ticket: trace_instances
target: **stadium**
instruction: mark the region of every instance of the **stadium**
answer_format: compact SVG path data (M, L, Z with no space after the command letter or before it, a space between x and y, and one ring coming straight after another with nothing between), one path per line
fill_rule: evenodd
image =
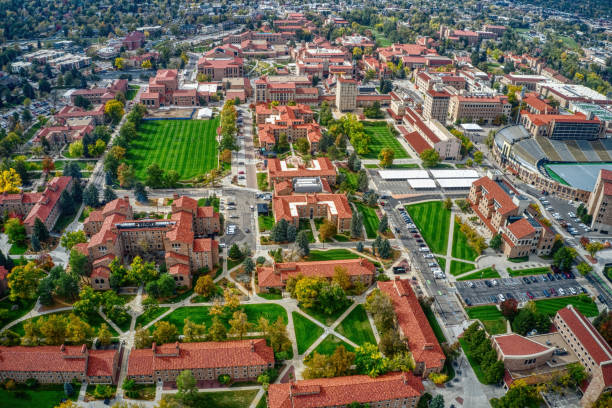
M612 170L612 139L582 140L556 140L541 136L532 136L523 125L510 125L499 130L494 137L493 155L499 164L524 181L543 191L554 194L566 199L587 201L601 169Z

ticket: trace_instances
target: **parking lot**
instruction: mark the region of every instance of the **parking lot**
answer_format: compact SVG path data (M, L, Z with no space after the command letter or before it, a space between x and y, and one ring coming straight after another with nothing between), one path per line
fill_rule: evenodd
M468 306L473 305L480 305L496 303L500 303L499 293L505 298L514 298L520 302L524 302L533 299L541 299L549 297L568 296L583 293L582 287L577 283L575 279L567 279L558 275L553 275L561 278L561 280L554 279L552 282L546 275L533 275L526 277L503 278L484 280L460 281L455 283L461 297ZM524 278L529 279L529 284L524 281ZM546 289L548 297L544 292ZM527 295L528 291L531 296Z
M576 217L576 213L578 205L576 203L549 196L540 196L540 205L545 208L548 213L549 217L553 218L560 223L567 223L567 230L574 236L588 235L591 231L588 225L583 224L581 220Z

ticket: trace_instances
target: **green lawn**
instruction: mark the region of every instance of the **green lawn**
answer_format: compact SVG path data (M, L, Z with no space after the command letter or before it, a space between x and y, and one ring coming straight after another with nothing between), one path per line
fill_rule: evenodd
M365 204L355 202L354 204L359 212L363 218L363 224L365 228L368 239L372 239L376 238L379 221L379 219L374 208L364 205Z
M554 316L557 311L569 304L571 304L587 317L595 317L598 313L597 305L586 295L580 295L576 296L564 297L539 300L535 301L538 311L548 314L550 316ZM588 301L583 301L583 299L588 299Z
M241 408L248 407L258 393L257 388L252 390L230 391L206 392L198 392L196 400L193 406L198 407L223 408ZM167 395L164 397L172 400L176 399L175 395Z
M262 191L267 191L271 189L267 180L267 173L263 172L261 172L256 174L257 179L258 189Z
M129 87L127 91L125 96L126 98L126 100L133 100L137 93L140 87L141 86L135 85L129 85Z
M337 328L338 333L339 333L346 337L358 345L362 345L366 343L376 344L376 342L372 328L367 316L366 311L363 305L359 304L349 313Z
M395 153L395 159L406 158L411 158L394 135L392 135L387 126L387 122L383 121L363 121L364 128L364 132L369 135L371 139L369 144L370 152L360 156L370 159L378 159L378 156L381 150L386 147L391 148Z
M6 317L0 320L0 327L1 327L23 316L28 313L32 309L36 302L36 300L18 300L14 302L10 301L8 297L0 302L0 309L5 309L7 312ZM19 305L18 309L14 310L10 310L13 305Z
M351 259L355 259L359 258L359 255L353 252L346 249L331 249L326 251L318 250L311 250L309 255L305 261L317 261L336 260Z
M447 341L443 331L442 330L430 306L422 308L434 333L439 343L443 343Z
M357 190L358 186L358 177L357 173L352 172L344 168L339 167L338 170L340 173L344 174L346 178L346 182L352 189Z
M237 259L235 260L228 257L227 262L227 269L230 270L239 265L244 261L244 257L243 259Z
M259 293L258 295L263 298L269 300L277 300L282 299L282 295L278 293Z
M309 220L304 219L300 219L299 221L298 232L303 230L307 232L308 238L310 243L314 243L315 241L314 235Z
M101 315L97 314L93 317L91 317L86 320L84 319L92 328L97 333L102 323L106 323L112 336L119 336L115 329L111 326L103 319ZM32 319L28 319L20 322L14 326L9 329L22 336L25 334L24 327L24 322ZM70 314L70 311L63 311L65 312L50 313L44 315L40 317L36 317L33 319L38 319L42 317L47 318L52 315L57 314L62 315L66 315Z
M9 250L9 254L12 255L24 255L28 248L28 245L12 244Z
M153 163L157 163L165 171L174 170L179 173L181 179L190 179L198 175L206 173L218 166L217 153L216 129L219 125L219 118L208 120L170 120L146 121L142 123L137 136L129 145L127 156L127 161L133 165L138 179L145 180L147 167Z
M470 274L457 278L457 281L464 281L468 280L481 279L500 278L499 274L496 270L491 267L488 267Z
M308 309L300 307L302 311L315 319L328 326L335 322L342 314L347 309L351 306L352 302L351 302L344 308L340 309L333 314L332 315L328 315L318 311L319 310Z
M469 317L473 319L477 319L481 320L485 327L486 331L490 334L501 334L506 332L506 320L499 310L495 306L489 305L482 306L470 307L465 309Z
M457 222L454 225L453 237L452 256L456 258L463 259L470 261L474 261L478 257L478 253L471 247L468 244L467 238L464 233L460 231L460 226Z
M73 163L77 163L80 169L83 170L87 168L90 165L95 167L96 161L86 160L88 161L80 160L74 160ZM57 170L62 170L65 165L65 164L69 162L68 160L59 160L54 162L55 168Z
M148 314L149 315L142 314L137 317L135 327L137 327L140 325L145 326L150 322L156 318L160 316L168 310L169 310L169 307L157 307L154 311Z
M15 394L15 392L10 392L0 387L0 399L2 402L0 406L14 408L52 408L60 404L61 400L66 398L63 387L63 384L41 384L34 390L30 390L18 384L18 389L22 390L26 393L26 397L22 398L18 398ZM74 395L69 399L76 400L79 389L77 388Z
M405 206L415 224L419 229L423 237L432 251L438 254L446 254L447 250L450 219L451 211L445 209L442 201L433 201L423 203Z
M314 342L318 338L323 334L324 330L319 326L315 324L307 318L301 315L300 313L293 311L292 315L297 343L298 350L298 354L303 354Z
M63 214L59 216L53 229L53 232L57 232L58 233L63 232L68 225L73 222L75 218L77 213L76 209L75 212L71 214Z
M480 365L475 362L472 356L473 352L463 338L459 338L458 340L464 351L466 356L476 375L478 379L482 384L487 384L484 380L484 374Z
M336 348L341 345L345 347L347 351L354 351L354 347L343 341L334 335L330 334L316 347L314 351L318 352L320 354L329 355L333 354Z
M440 257L436 257L437 262L441 269L444 271L446 270L445 265L446 267L446 258Z
M532 268L517 270L512 270L511 268L507 268L508 273L512 277L519 276L532 275L541 274L545 274L551 272L550 268L548 267L539 267L537 268Z
M209 328L212 323L212 317L209 313L210 307L206 306L193 306L189 307L182 307L178 308L161 320L168 321L176 326L181 334L187 317L193 322L198 324L203 323ZM241 305L240 308L247 314L248 322L255 326L260 317L264 317L271 322L275 322L280 315L287 324L288 318L284 308L275 304L254 304L250 305ZM231 317L231 313L220 318L229 329L228 321Z
M475 269L475 265L473 264L468 263L454 260L451 260L450 271L451 275L456 276L466 273Z

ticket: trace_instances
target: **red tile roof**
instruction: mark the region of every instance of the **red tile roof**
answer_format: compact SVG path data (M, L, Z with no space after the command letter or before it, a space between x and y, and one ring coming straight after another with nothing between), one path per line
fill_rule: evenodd
M66 189L72 179L71 177L62 176L53 178L48 184L40 199L34 206L25 219L24 224L33 226L36 218L39 218L41 221L45 222L51 212L58 202L61 195Z
M193 218L192 214L185 211L178 211L180 212L172 213L171 220L177 222L172 229L166 233L166 237L171 241L176 241L185 243L189 244L193 242L194 238L194 235L192 227L192 222Z
M313 165L315 160L318 164L319 168L317 170L314 166L310 168L300 167L296 169L291 169L283 170L281 166L281 161L278 159L268 159L268 173L270 177L285 177L289 178L302 177L327 177L336 175L336 171L335 167L327 157L321 157L313 160Z
M235 367L268 365L274 363L274 354L272 348L266 345L265 339L214 342L176 343L161 345L146 349L131 349L128 365L128 375L154 375L154 371ZM170 356L159 356L165 354Z
M196 252L210 252L212 251L214 247L218 246L218 242L210 238L198 238L200 239L195 239L193 245L193 251Z
M549 114L532 114L527 111L521 111L521 116L526 116L530 122L537 126L541 126L546 125L554 121L559 122L582 123L602 123L597 119L591 119L593 120L586 119L585 115L581 113L576 113L572 115L563 115L557 114L553 115Z
M497 344L502 352L506 356L527 356L541 353L549 351L550 349L530 339L514 333L509 334L499 335L492 337L493 341Z
M522 99L527 105L532 107L541 113L556 112L556 109L547 103L536 96L530 95Z
M168 273L173 276L178 275L190 276L190 269L188 265L182 264L179 263L172 266L168 269Z
M352 211L347 199L346 195L340 194L328 194L312 193L314 194L296 195L274 197L272 203L274 215L277 222L284 218L288 221L293 220L294 216L291 212L291 204L295 205L295 206L306 205L306 203L322 203L327 202L328 212L341 218L351 218L352 214ZM333 206L329 206L330 202Z
M521 218L521 219L512 223L507 226L508 230L518 239L522 239L536 232L536 230L526 218Z
M397 372L387 374L374 378L364 375L347 376L343 377L314 379L280 384L270 384L268 391L268 408L311 408L345 406L353 402L366 403L420 397L424 390L421 380L410 373L401 373Z
M19 202L23 204L31 204L35 203L39 201L43 194L41 193L25 193L21 192L12 194L4 193L0 194L0 204L7 204L13 202Z
M306 277L322 277L330 279L334 276L336 268L340 267L344 268L349 276L353 276L374 275L376 268L371 262L364 258L357 259L308 262L298 262L276 263L271 267L257 267L258 281L259 287L284 287L286 280L293 276L302 275Z
M407 280L396 280L387 282L378 282L378 286L380 290L390 296L400 328L408 343L414 359L418 363L424 363L426 369L442 367L445 361L445 356L427 319L422 309L416 296Z
M485 188L487 192L487 198L492 199L496 202L499 206L496 211L502 214L505 214L515 210L519 207L512 201L512 199L496 182L485 176L475 181L474 181L473 185L479 186Z
M91 278L107 278L107 280L110 276L110 269L106 267L102 266L101 266L94 268L91 274Z

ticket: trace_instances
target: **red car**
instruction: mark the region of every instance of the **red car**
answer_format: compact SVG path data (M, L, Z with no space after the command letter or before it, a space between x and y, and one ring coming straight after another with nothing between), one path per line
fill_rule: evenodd
M241 171L238 172L238 174L244 174L245 172L241 170Z
M528 299L532 299L535 297L529 292L530 291L526 292L526 295L530 298Z

